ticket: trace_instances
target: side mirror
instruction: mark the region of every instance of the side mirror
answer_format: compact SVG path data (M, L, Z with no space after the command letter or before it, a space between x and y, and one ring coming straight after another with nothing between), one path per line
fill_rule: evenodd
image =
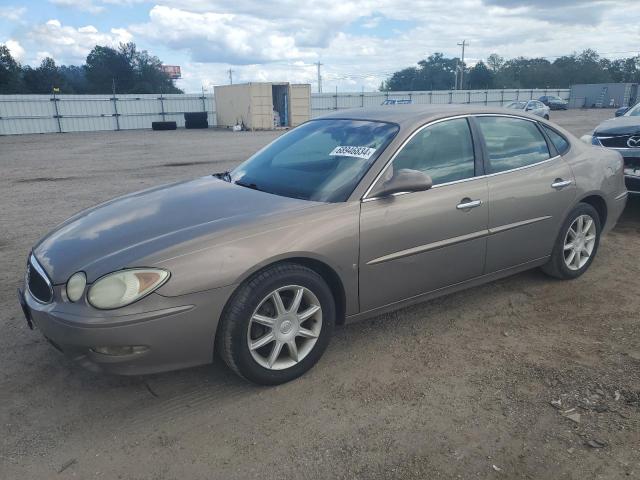
M395 172L391 178L378 184L370 193L369 198L374 197L386 197L397 193L406 192L426 191L432 187L432 181L431 177L418 170L406 169L402 169Z

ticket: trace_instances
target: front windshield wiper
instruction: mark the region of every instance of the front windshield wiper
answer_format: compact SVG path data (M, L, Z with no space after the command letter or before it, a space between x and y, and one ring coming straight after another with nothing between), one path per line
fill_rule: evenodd
M217 173L213 174L214 177L221 179L227 182L231 183L231 176L229 171L223 171L225 172Z
M259 191L260 191L260 188L254 183L244 182L240 180L236 180L234 183L240 186L241 186Z

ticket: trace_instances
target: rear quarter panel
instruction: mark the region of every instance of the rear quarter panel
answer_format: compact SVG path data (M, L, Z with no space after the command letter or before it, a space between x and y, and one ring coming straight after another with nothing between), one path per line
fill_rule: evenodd
M566 135L570 138L572 145L570 151L565 154L565 159L572 169L576 182L577 202L594 195L603 198L607 207L607 220L603 228L603 232L609 231L615 224L621 212L620 201L615 199L626 191L623 173L623 163L621 155L617 152L600 147L590 145L572 136Z

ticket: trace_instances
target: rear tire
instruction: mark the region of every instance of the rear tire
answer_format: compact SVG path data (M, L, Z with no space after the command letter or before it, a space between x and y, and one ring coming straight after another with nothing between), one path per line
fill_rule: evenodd
M298 377L312 368L323 354L331 338L335 322L335 304L331 291L321 276L309 268L293 263L282 263L270 267L254 275L239 287L230 300L223 313L217 337L217 349L224 362L239 376L256 384L271 385L285 383Z
M550 116L548 115L544 115L544 119L547 120L551 119L550 118Z
M561 228L555 243L553 251L548 263L543 266L542 270L547 274L558 279L567 280L579 277L588 269L596 255L600 240L601 228L600 218L594 207L585 203L579 203L570 213Z

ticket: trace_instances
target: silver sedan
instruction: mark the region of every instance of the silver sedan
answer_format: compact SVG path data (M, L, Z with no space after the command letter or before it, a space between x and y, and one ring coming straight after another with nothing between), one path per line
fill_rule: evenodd
M522 101L516 101L510 103L505 107L509 109L520 110L526 112L530 114L539 116L549 121L550 115L550 107L546 105L540 101L536 100L524 100Z
M275 384L289 381L310 369L325 351L335 325L361 319L537 267L556 278L569 280L581 276L594 261L601 236L612 228L624 208L627 195L619 153L582 143L559 126L515 110L451 106L402 105L340 112L307 122L282 136L231 171L129 194L75 215L39 241L29 255L24 289L18 294L29 325L37 327L54 346L90 369L121 374L141 374L208 364L216 353L239 375L258 384Z

